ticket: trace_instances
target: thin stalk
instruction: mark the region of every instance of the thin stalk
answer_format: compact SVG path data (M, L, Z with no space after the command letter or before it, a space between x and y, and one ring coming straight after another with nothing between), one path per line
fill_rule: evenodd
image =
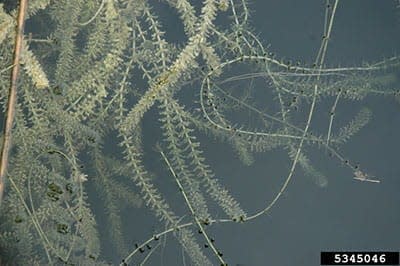
M19 71L19 63L22 46L25 17L28 4L28 0L20 0L19 11L17 22L14 53L13 66L11 77L9 93L8 101L7 105L6 118L4 128L4 135L1 152L0 167L0 204L1 204L4 191L5 183L5 178L7 171L9 153L11 146L11 132L12 130L15 112L15 108L17 93L17 83Z

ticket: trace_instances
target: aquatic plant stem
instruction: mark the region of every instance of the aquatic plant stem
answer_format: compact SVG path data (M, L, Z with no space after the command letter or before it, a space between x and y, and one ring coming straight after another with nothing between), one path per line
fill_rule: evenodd
M16 92L17 88L17 83L19 71L19 63L22 45L23 37L24 26L25 16L28 4L28 0L20 0L19 12L18 14L16 31L14 52L13 67L11 76L9 94L7 106L6 116L4 128L4 134L1 153L0 166L0 206L1 204L5 186L5 178L7 171L9 153L11 146L11 133L13 125L15 111L15 107L17 94Z

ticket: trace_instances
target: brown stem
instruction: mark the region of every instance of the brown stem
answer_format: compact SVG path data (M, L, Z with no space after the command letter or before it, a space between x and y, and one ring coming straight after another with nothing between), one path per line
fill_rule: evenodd
M18 16L16 32L15 41L14 57L13 62L13 66L10 83L9 96L7 106L6 118L4 128L4 134L1 153L0 166L0 205L1 205L5 184L5 178L7 171L9 152L11 145L11 132L13 125L14 116L15 110L17 83L18 76L19 70L19 62L22 44L25 18L26 11L28 4L28 0L20 0L19 12Z

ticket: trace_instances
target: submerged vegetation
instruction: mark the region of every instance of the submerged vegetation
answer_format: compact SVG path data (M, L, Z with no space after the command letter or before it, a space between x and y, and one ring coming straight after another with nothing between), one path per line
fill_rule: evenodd
M150 1L112 0L87 1L77 0L30 0L28 8L21 55L15 118L5 192L1 204L0 258L3 264L34 265L65 263L69 265L99 265L108 263L102 239L109 239L121 259L121 265L126 265L146 251L145 263L161 243L157 240L169 234L174 236L194 265L226 264L231 262L207 230L212 224L245 223L267 213L276 204L299 169L311 177L318 186L325 187L329 184L324 169L320 169L309 156L309 149L316 148L322 155L338 161L359 181L379 183L380 179L374 177L338 150L369 122L372 112L366 106L342 117L336 115L341 102L362 101L368 96L394 98L399 96L395 73L399 72L400 58L396 56L354 67L329 67L326 57L340 1L326 1L322 41L314 62L310 64L279 59L251 27L247 2L243 0L204 0L200 7L186 0L161 1L177 14L182 26L181 41L171 41L165 36L176 27L162 20ZM204 147L207 140L221 143L228 153L233 153L247 167L255 163L255 154L280 150L287 154L289 168L281 186L261 210L245 210L235 195L214 171ZM0 5L0 99L4 111L7 105L13 59L16 19L19 8ZM128 244L127 239L135 238L124 231L125 209L134 212L139 208L148 208L162 224L159 229L136 245ZM313 121L317 107L330 98L323 127ZM180 202L174 202L160 184L159 179L167 179L176 185L172 194L179 194ZM99 223L107 223L108 232L99 230ZM94 201L102 205L94 216ZM217 205L221 210L218 217L213 213Z

